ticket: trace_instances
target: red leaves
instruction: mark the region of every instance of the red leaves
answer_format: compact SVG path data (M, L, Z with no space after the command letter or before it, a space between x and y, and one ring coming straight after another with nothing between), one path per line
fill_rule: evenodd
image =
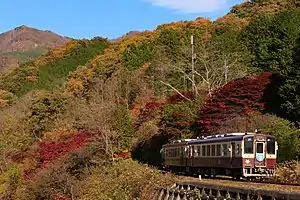
M154 102L148 102L145 107L147 110L161 110L163 108L163 104L162 103Z
M60 194L56 194L55 196L54 194L54 200L71 200L72 198L65 195Z
M266 72L257 76L249 77L245 77L235 81L230 82L218 91L216 91L212 97L206 100L206 105L200 109L199 115L198 126L200 133L216 133L222 131L217 128L225 121L231 119L239 115L243 115L252 112L263 112L267 111L269 102L272 101L274 102L274 98L276 91L276 87L279 81L278 76L271 73Z
M66 155L70 152L84 146L91 138L90 134L86 132L81 132L77 134L72 136L69 140L60 142L40 142L39 145L39 158L42 165L46 164L51 161L55 159Z
M172 95L173 96L168 97L167 102L169 104L176 104L183 101L185 101L187 100L180 95L181 94L176 93ZM195 94L191 91L185 91L181 92L182 95L191 100L194 100L195 98Z
M117 158L125 159L129 159L131 156L129 152L120 152L122 153L115 154L114 157Z

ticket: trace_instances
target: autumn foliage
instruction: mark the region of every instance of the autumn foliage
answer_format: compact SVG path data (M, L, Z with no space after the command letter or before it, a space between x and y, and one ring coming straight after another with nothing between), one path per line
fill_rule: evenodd
M43 165L60 157L62 157L75 150L83 146L90 141L91 137L91 135L84 131L74 135L69 139L65 141L54 142L50 142L44 141L39 143L39 158L42 165Z
M277 106L270 102L275 100L274 99L278 86L282 80L278 75L266 72L256 76L252 76L246 77L240 79L229 83L222 88L218 91L211 97L206 100L206 104L200 109L199 114L198 127L199 133L203 134L207 134L219 132L218 127L227 120L231 119L240 115L245 115L252 112L278 112L276 109Z

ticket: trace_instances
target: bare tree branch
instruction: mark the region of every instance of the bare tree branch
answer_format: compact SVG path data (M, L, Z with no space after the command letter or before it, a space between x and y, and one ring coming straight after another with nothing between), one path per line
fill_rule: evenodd
M190 99L186 97L175 88L170 84L168 83L166 83L162 81L159 81L162 83L167 86L171 88L181 96L185 99L191 102L193 101L191 100Z

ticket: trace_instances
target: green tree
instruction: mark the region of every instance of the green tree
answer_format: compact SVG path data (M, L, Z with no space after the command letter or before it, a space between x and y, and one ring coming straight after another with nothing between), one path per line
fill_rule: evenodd
M296 128L293 124L287 120L279 118L276 120L272 121L265 126L262 130L263 133L272 135L276 136L278 143L279 148L278 152L279 152L278 158L279 162L287 161L288 160L299 159L300 153L300 130Z
M245 30L242 35L243 40L247 46L250 52L250 56L251 62L253 67L264 71L279 72L284 75L289 75L293 70L293 60L294 50L296 45L296 41L300 34L300 9L292 9L273 15L268 14L262 15L251 21L247 28Z
M111 120L112 125L112 129L117 132L118 136L119 136L118 141L120 142L118 142L121 149L119 150L130 149L131 145L131 142L134 135L134 130L132 121L129 115L128 111L126 107L120 105L115 110Z

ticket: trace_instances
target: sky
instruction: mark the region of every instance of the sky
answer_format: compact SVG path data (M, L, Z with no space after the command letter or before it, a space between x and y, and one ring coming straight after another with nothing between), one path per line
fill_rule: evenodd
M111 39L116 38L132 30L142 31L147 30L154 30L158 25L171 22L185 20L194 20L198 17L206 17L213 20L226 14L232 6L242 2L244 0L0 0L0 33L13 29L16 27L23 25L43 30L50 30L61 35L76 38L85 38L89 39L94 37L99 36Z

